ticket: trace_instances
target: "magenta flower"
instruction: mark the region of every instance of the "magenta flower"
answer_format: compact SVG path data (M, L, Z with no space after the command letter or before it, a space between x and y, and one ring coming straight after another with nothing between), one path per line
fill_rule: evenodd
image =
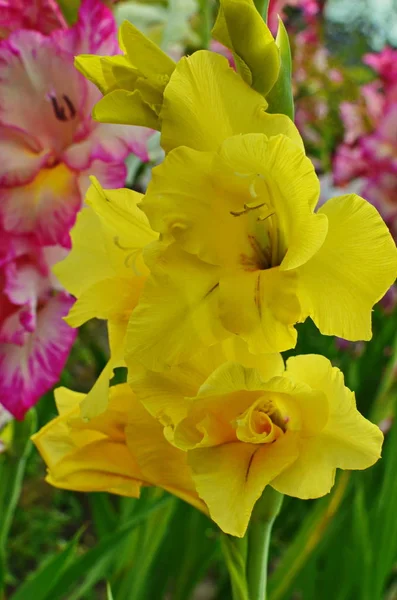
M51 273L51 266L65 255L70 243L69 234L89 184L88 175L96 175L104 187L123 187L126 176L125 158L132 152L144 160L148 160L147 141L152 132L143 128L95 123L91 117L91 110L101 95L93 85L85 80L74 67L74 55L81 53L115 54L118 50L116 27L112 14L99 0L83 0L76 25L67 28L54 2L42 0L30 3L0 0L0 15L3 7L8 10L10 35L0 42L0 386L0 405L20 420L29 408L58 381L76 334L63 320L73 303L73 298L63 291Z
M10 33L18 29L32 29L40 32L44 34L50 34L54 29L64 28L67 26L56 0L27 0L0 0L0 38L5 37Z
M148 159L146 143L151 131L142 128L95 123L91 117L91 109L101 95L96 88L82 77L73 66L74 55L84 52L114 55L117 51L116 26L111 12L98 0L84 0L77 24L69 29L57 29L48 37L36 31L18 30L0 43L0 134L2 159L0 163L0 224L5 231L21 234L33 233L39 244L68 246L69 231L74 222L88 184L88 175L96 175L104 187L122 187L125 181L126 169L123 161L131 151L144 160Z
M61 289L51 274L51 265L60 260L66 252L62 247L40 247L35 241L33 236L12 236L1 230L0 265L1 292L0 297L0 404L17 418L22 418L27 410L58 380L77 332L68 326L62 319L68 312L74 300Z

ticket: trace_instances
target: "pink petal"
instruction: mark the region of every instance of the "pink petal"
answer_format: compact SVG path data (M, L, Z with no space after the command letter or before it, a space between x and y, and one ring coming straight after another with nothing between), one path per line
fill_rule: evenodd
M87 138L79 143L74 144L67 149L62 158L69 167L76 170L83 170L88 169L93 160L100 160L106 162L121 162L126 158L128 154L133 153L146 163L149 159L147 145L149 138L153 135L153 131L149 129L141 127L97 123Z
M29 408L58 381L76 335L76 331L68 326L62 319L67 313L74 301L65 292L52 297L38 313L37 327L34 333L26 334L23 347L12 344L0 344L0 404L17 418L22 419Z
M107 188L119 188L124 186L127 170L127 169L124 163L105 163L96 159L92 164L87 171L81 173L79 179L79 187L83 198L90 184L89 176L93 175L98 179L102 187Z
M53 40L37 32L22 30L14 33L6 40L0 43L0 123L21 129L35 138L44 150L52 150L56 159L62 150L73 142L86 103L86 82L73 66L73 55L60 49Z
M48 34L52 31L59 28L66 28L67 26L56 0L29 0L27 3L26 0L0 0L0 33L3 32L3 36L17 29L33 29L39 31L44 34Z
M79 10L78 20L75 25L70 28L66 31L60 31L54 32L53 37L61 47L76 55L88 53L92 54L111 55L117 54L120 52L117 40L117 25L110 9L104 5L101 0L83 0Z

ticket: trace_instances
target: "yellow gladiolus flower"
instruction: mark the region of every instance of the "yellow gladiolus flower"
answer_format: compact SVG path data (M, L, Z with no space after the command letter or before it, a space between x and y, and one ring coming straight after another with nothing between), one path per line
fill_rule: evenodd
M139 125L155 129L160 129L159 114L162 104L163 91L175 66L175 62L154 43L126 20L120 27L119 42L124 54L111 57L102 57L95 55L81 55L76 58L75 63L77 69L100 89L104 96L95 106L93 112L93 118L101 122Z
M166 437L177 447L185 451L197 492L208 508L211 518L227 533L238 536L244 536L254 504L268 485L282 493L303 499L316 498L328 494L334 483L336 469L366 469L379 460L383 437L379 429L357 412L354 395L344 384L343 374L324 357L315 355L298 356L288 360L285 371L281 374L277 363L272 374L271 365L267 364L267 378L261 377L256 369L248 369L235 362L228 362L221 365L204 380L205 373L204 360L211 360L207 358L164 373L149 373L133 382L137 394L148 409L164 423Z
M280 53L275 41L268 27L256 8L253 0L220 0L220 6L216 22L212 31L213 37L232 51L236 66L241 76L247 83L264 96L271 90L278 78L280 66Z
M144 409L127 384L122 384L110 388L108 402L98 401L108 406L105 412L87 422L81 418L80 405L85 395L63 388L58 388L55 393L59 416L41 429L32 439L48 467L47 482L56 487L78 491L104 491L130 497L139 497L141 487L149 485L161 487L183 499L202 511L206 511L204 503L198 498L186 459L186 453L175 448L165 440L161 425Z
M86 201L89 206L79 213L76 224L72 231L72 250L64 260L54 267L54 271L63 285L77 300L65 320L73 327L77 327L92 318L106 319L108 326L111 358L92 390L82 403L83 417L90 418L106 409L108 381L113 376L113 367L124 366L124 343L129 316L136 305L149 272L142 255L145 247L157 239L158 235L152 231L144 214L137 206L143 195L126 189L103 190L96 179L92 177L92 183L86 195ZM91 395L97 400L105 401L105 405L99 405L91 399Z
M373 305L383 296L395 279L397 272L397 251L389 231L374 207L354 194L331 199L314 213L319 195L319 182L312 165L302 149L285 135L246 134L224 140L218 152L201 152L185 147L175 148L153 172L153 179L141 204L154 230L160 232L163 246L167 246L161 257L151 268L152 273L139 304L130 319L126 345L128 352L156 371L186 359L202 348L233 333L247 341L251 353L279 352L295 347L297 334L294 325L310 316L323 334L336 335L349 340L368 340L371 336L371 313Z

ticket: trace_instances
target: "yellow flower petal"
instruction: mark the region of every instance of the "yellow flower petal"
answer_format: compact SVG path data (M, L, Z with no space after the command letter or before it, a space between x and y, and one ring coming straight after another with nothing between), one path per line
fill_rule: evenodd
M227 276L221 278L219 288L219 312L222 323L227 330L242 337L246 341L251 352L258 354L278 352L286 350L296 345L297 334L294 325L299 319L300 309L296 288L296 273L282 271L278 268L261 271L233 271Z
M53 267L53 271L59 279L61 283L69 292L77 297L86 289L98 281L111 277L114 273L112 266L109 262L108 256L100 220L91 208L87 207L82 209L78 214L76 223L71 232L72 244L72 249L63 261L58 263ZM78 278L75 273L79 274Z
M240 265L245 261L260 262L252 240L257 241L266 236L267 223L258 220L270 212L274 217L269 235L276 238L271 240L272 266L280 265L285 270L296 267L305 262L322 246L327 230L327 219L325 215L315 215L310 208L318 201L319 183L311 163L302 150L285 136L281 135L268 139L265 135L257 134L230 137L222 144L219 154L199 152L186 147L178 148L169 153L163 164L154 171L153 180L141 205L148 217L152 227L163 235L165 241L175 239L186 251L199 256L202 260L223 266ZM259 210L244 211L243 207L256 202Z
M200 510L206 512L205 506L198 496L193 483L191 472L187 464L187 454L173 446L164 438L162 426L147 412L131 393L131 404L129 422L126 428L126 441L131 454L136 458L145 479L153 485L159 486L193 505Z
M137 304L146 279L145 277L132 277L128 278L112 277L114 278L104 279L94 284L88 289L81 294L65 319L68 324L73 327L78 327L90 319L95 318L103 319L120 318L125 316L126 321L132 310Z
M218 16L212 32L214 37L232 51L239 71L244 80L256 90L265 96L271 89L277 80L280 66L280 55L274 39L265 22L257 10L252 0L221 0Z
M266 113L267 104L263 97L252 89L230 68L226 59L219 55L206 51L198 51L189 57L183 58L179 61L164 92L164 101L161 113L162 123L162 146L167 152L182 145L203 151L211 150L216 151L224 140L232 135L261 132L269 136L283 133L303 149L303 142L293 122L284 115L270 115Z
M102 56L87 54L77 56L74 63L77 70L90 81L96 85L103 94L107 93L109 86L103 72L102 63Z
M160 121L154 109L147 103L139 90L136 90L132 92L121 89L116 89L104 96L95 106L92 113L93 118L99 122L142 126L157 130L160 130Z
M245 534L254 504L261 495L265 487L281 472L296 459L297 453L295 434L287 434L278 439L275 443L271 444L258 445L238 442L226 444L209 448L200 448L188 451L188 460L193 472L193 478L199 495L204 501L208 507L211 517L225 533L241 537Z
M371 313L373 305L383 296L395 280L397 273L397 254L394 242L385 224L374 207L358 196L352 194L331 199L318 211L327 216L329 224L328 234L322 247L309 261L297 270L299 277L299 297L302 307L302 318L310 316L324 335L335 335L350 340L367 340L371 338Z
M363 417L358 411L356 407L355 395L345 386L343 373L337 368L332 366L329 360L322 356L316 355L305 355L288 359L286 375L296 380L307 383L313 390L320 390L327 396L329 409L328 421L320 436L321 442L327 449L328 460L338 468L347 469L365 469L375 463L380 457L383 435L379 428Z
M226 337L227 333L222 328L216 315L217 306L218 268L201 262L195 257L181 251L172 244L162 255L152 269L152 274L147 282L138 305L132 314L128 328L126 344L126 363L134 365L135 361L142 362L148 369L161 370L166 366L183 362L202 348L207 347Z
M111 394L108 413L87 424L79 418L80 413L78 401L80 394L64 389L56 393L62 405L62 415L49 423L32 438L48 467L49 473L47 480L56 487L81 491L104 491L137 497L141 486L142 476L134 458L123 444L123 427L126 423L126 410L128 406L118 397L123 390L123 386L116 386Z
M131 23L128 21L124 21L121 26L119 31L120 45L133 65L136 66L143 75L152 81L157 81L153 78L159 77L159 81L163 84L168 80L164 78L164 74L170 76L174 69L175 65L174 61L153 42Z

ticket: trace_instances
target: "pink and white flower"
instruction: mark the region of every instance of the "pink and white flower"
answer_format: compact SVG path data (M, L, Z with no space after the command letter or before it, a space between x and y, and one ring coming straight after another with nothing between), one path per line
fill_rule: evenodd
M152 132L142 128L95 123L91 117L91 109L101 96L95 87L81 76L73 65L75 55L81 53L115 54L118 50L116 27L111 11L99 0L83 0L76 25L68 29L54 0L37 0L26 6L26 2L0 0L1 19L8 10L9 37L0 41L0 405L20 420L29 408L58 381L76 334L63 320L73 303L73 298L63 291L51 273L51 266L65 255L70 244L69 234L89 184L88 175L96 175L104 187L120 187L124 185L127 171L124 160L132 151L143 160L148 160L147 141Z
M83 0L77 24L70 29L57 29L48 37L37 31L17 30L0 43L0 224L5 231L21 234L33 233L40 244L51 245L55 244L68 245L68 233L74 222L87 188L88 175L96 175L104 187L122 187L125 181L126 169L123 161L131 151L144 160L148 160L147 141L150 131L142 128L95 123L90 116L92 108L101 95L95 87L78 73L73 64L75 54L83 52L113 54L117 52L116 24L109 9L98 0Z
M12 238L5 232L0 232L3 243L0 251L0 404L17 418L22 418L27 410L36 403L39 397L51 388L58 380L77 332L68 326L63 320L73 303L73 299L60 288L51 272L51 266L66 253L62 247L46 247L37 245L32 236L16 236Z

